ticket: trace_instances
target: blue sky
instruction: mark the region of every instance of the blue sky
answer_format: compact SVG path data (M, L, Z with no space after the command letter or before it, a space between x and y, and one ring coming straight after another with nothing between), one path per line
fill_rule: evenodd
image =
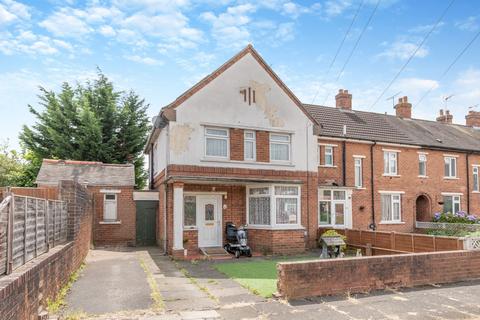
M96 66L100 67L120 89L133 89L151 104L149 112L152 117L164 106L201 78L215 69L250 42L303 102L332 105L337 88L347 88L353 93L354 109L393 113L392 102L385 99L400 91L413 103L413 117L433 119L444 104L442 96L454 94L447 106L454 115L454 122L462 124L469 107L480 103L480 39L476 41L447 74L441 78L442 73L480 29L480 1L456 0L409 64L383 96L379 96L451 2L436 0L409 1L381 0L379 5L344 70L340 72L377 4L377 0L335 0L311 1L268 0L264 1L188 0L33 1L0 0L0 141L8 139L11 147L18 148L18 134L23 124L32 124L34 119L29 113L27 105L37 106L38 85L57 90L63 81L82 82L95 76ZM333 66L329 71L329 66L359 7L359 13ZM418 105L419 99L430 89L428 96Z

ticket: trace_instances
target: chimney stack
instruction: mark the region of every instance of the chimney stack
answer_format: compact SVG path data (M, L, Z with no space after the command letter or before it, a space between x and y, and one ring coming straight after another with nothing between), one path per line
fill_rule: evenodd
M436 119L437 122L439 122L448 124L452 124L453 116L454 115L451 115L449 110L445 110L445 114L443 109L440 109L440 111L439 115Z
M399 98L398 102L394 107L396 111L396 116L402 118L406 118L410 119L412 114L412 104L408 102L408 98L409 97L406 96Z
M349 93L348 90L340 89L338 93L335 97L336 101L336 107L342 109L347 110L351 110L352 108L352 94Z
M470 127L480 127L480 112L478 111L476 111L470 110L466 116L465 115L466 121L466 125Z

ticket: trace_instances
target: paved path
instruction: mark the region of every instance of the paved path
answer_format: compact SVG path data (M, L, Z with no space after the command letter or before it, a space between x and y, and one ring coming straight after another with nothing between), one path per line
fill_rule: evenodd
M480 319L480 281L439 286L427 286L420 288L395 291L384 291L371 294L324 298L306 299L288 302L262 298L253 294L216 270L213 265L220 262L174 262L161 254L157 247L139 250L117 251L97 250L91 251L87 260L87 265L80 279L76 282L67 298L68 311L82 310L90 315L86 319L116 320L137 319L141 320L220 319L315 319L338 320L380 319ZM156 302L159 296L163 308L154 308ZM91 314L104 314L95 317Z

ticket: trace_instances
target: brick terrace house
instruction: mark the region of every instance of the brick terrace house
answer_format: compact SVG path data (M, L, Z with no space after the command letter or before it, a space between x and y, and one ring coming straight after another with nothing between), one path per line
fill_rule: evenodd
M106 164L98 162L44 159L36 180L37 186L41 188L56 188L61 180L73 180L85 186L92 193L94 201L93 241L95 245L134 245L136 238L136 211L134 197L135 176L133 164Z
M480 125L480 113L472 112L467 115L467 126L452 124L452 114L441 111L437 121L412 119L412 106L406 97L401 98L395 108L396 116L353 110L352 94L342 89L336 96L336 108L301 103L250 45L162 109L154 121L154 127L145 150L150 159L150 188L159 191L157 240L170 254L179 255L198 252L198 248L223 246L225 223L248 224L250 243L254 250L277 253L299 252L316 245L319 227L414 231L416 220L429 220L436 211L467 211L474 214L480 211L478 171L480 164L480 133L475 127Z

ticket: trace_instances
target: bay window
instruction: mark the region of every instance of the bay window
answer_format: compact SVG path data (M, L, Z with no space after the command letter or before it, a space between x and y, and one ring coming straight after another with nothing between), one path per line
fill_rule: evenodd
M286 134L275 134L271 133L270 136L270 161L290 161L290 157L291 139L290 135Z
M383 222L390 223L401 222L401 195L397 193L382 193L381 196L382 221Z
M255 186L247 188L248 216L248 224L256 226L277 226L300 225L300 187L296 186L275 185L269 186Z
M229 140L229 130L220 128L205 128L205 155L209 157L228 158Z

